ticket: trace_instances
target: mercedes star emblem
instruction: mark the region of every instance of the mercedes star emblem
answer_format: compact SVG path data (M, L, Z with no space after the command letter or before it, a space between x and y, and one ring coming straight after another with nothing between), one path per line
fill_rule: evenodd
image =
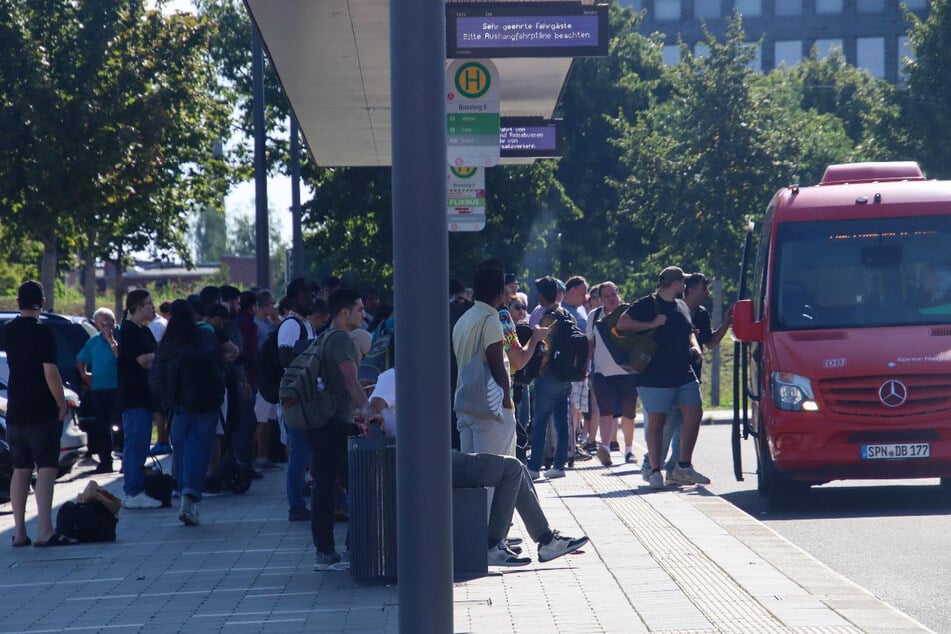
M893 379L884 382L880 387L878 391L879 399L885 406L893 408L898 407L905 403L907 399L908 393L907 387L900 381Z

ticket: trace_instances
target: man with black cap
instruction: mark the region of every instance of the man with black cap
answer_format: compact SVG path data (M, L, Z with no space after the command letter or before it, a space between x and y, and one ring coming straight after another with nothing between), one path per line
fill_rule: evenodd
M646 475L652 489L663 488L665 481L660 471L663 434L668 412L675 407L681 410L683 421L680 436L680 454L678 462L667 479L676 484L709 484L710 480L692 468L691 460L702 416L702 407L698 380L691 365L703 356L694 332L689 308L681 298L684 291L686 275L680 267L669 266L660 273L656 292L637 300L618 321L617 329L622 332L639 332L652 331L657 347L647 367L637 375L638 392L647 418L647 441L651 472Z
M552 314L556 313L562 319L574 322L574 318L559 304L559 296L563 297L564 291L559 289L559 281L549 275L535 280L539 303L544 308L538 325L552 328L546 342L546 357L543 361L540 373L534 384L534 402L531 427L531 454L527 464L528 472L533 479L538 478L547 442L548 420L551 415L556 436L556 446L553 462L553 467L546 472L546 478L551 479L565 477L564 468L567 462L569 449L574 447L574 443L569 441L569 399L572 383L556 378L548 367L553 349L551 339L561 325Z
M27 546L32 543L26 532L25 510L33 468L37 470L37 481L34 487L37 507L38 527L36 546L68 545L76 542L55 532L52 523L52 508L53 488L57 472L63 421L67 412L63 383L56 362L56 343L51 329L38 319L45 302L42 286L34 281L26 281L19 287L17 299L21 314L8 324L4 332L9 370L7 421L7 439L10 445L13 474L10 487L15 530L12 540L14 547Z

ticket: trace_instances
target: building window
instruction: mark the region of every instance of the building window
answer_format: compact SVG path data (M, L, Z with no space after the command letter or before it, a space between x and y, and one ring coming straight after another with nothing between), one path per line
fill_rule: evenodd
M719 0L695 0L694 7L694 17L698 19L716 19L721 17L720 6Z
M703 42L700 42L694 45L694 56L698 58L704 58L709 57L710 49L709 45Z
M762 0L735 0L735 8L742 16L758 16L762 15Z
M910 42L908 36L900 36L898 39L898 73L900 78L905 79L907 78L906 60L913 63L916 59L915 53L910 46Z
M775 41L775 67L779 67L782 63L789 67L796 66L802 59L802 42L798 40L790 41Z
M681 18L681 4L680 0L654 0L655 15L654 16L656 21L679 21Z
M816 0L816 4L815 6L817 14L838 14L843 12L843 0Z
M624 7L630 9L636 13L640 11L643 7L643 0L620 0L619 4Z
M856 43L856 64L858 67L869 71L872 76L884 79L885 73L884 37L868 37L866 38L857 38Z
M665 65L671 66L679 64L680 58L680 50L679 45L664 45L662 49L662 60Z
M923 10L927 10L929 7L929 0L905 0L903 4L906 4L909 9L917 11Z
M753 70L757 72L762 72L762 46L757 42L746 42L746 46L753 49L754 56L748 66Z
M885 11L885 4L884 0L857 0L857 10L861 13L880 13Z
M840 53L842 52L843 44L841 39L817 39L814 45L817 51L819 59L823 59L829 57L833 48L838 48Z
M786 16L801 15L803 11L802 0L775 0L775 4L774 11L776 16Z

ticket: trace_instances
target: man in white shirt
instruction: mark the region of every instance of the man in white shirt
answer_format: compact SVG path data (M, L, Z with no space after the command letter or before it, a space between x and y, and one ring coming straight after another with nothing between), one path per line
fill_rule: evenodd
M580 549L590 540L585 536L575 538L564 536L550 529L532 484L524 467L516 458L488 453L465 453L452 451L451 456L452 481L455 488L481 487L495 487L488 522L488 564L502 566L522 566L531 563L531 558L519 556L506 542L505 537L509 529L514 511L518 511L531 537L537 544L539 562L546 562ZM397 428L396 397L396 369L392 368L381 373L368 403L360 412L365 420L380 422L386 435L395 436Z

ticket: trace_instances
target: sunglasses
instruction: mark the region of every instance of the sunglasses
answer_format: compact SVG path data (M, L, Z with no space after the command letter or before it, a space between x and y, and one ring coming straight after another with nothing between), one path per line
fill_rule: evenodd
M527 306L526 305L518 304L514 304L510 305L510 310L527 310Z

